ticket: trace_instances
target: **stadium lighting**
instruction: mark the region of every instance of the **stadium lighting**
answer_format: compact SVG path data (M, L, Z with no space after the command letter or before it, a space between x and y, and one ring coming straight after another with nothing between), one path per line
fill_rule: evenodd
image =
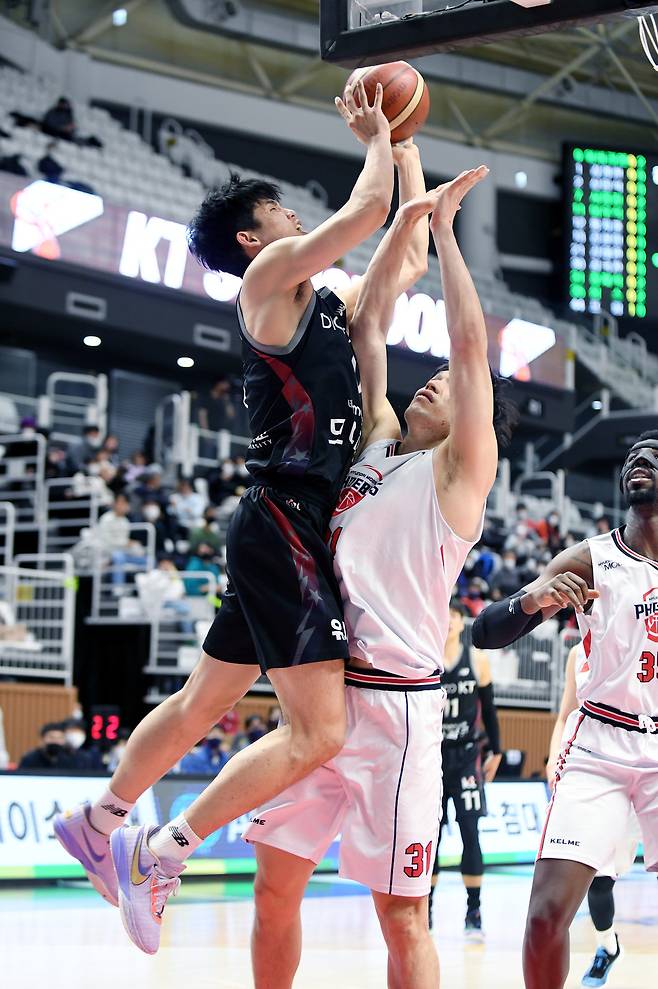
M600 411L603 407L603 403L599 400L594 400L591 404L591 408L596 411Z
M83 344L88 347L98 347L101 345L102 341L100 337L93 335L88 335L83 338Z
M528 182L528 174L524 171L517 171L514 176L515 185L519 189L526 189Z
M547 5L553 2L550 0L511 0L516 4L525 8L530 8L534 7Z
M118 8L113 11L112 16L112 21L113 25L118 27L123 26L127 23L128 15L128 11L124 8Z
M179 357L177 360L177 365L182 368L190 368L194 366L195 362L193 358L189 357Z

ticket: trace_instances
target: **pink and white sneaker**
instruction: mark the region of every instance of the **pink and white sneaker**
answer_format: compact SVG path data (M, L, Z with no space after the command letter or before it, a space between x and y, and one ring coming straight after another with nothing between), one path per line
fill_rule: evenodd
M181 863L157 858L148 847L148 840L160 830L155 827L120 827L110 838L112 856L118 881L119 906L124 927L134 944L147 954L155 954L159 947L162 916L169 896L176 895L180 886L179 874L186 868Z
M95 830L89 822L90 803L84 803L70 811L57 815L54 821L54 834L65 850L82 865L91 884L113 906L118 906L118 884L110 849L110 837Z

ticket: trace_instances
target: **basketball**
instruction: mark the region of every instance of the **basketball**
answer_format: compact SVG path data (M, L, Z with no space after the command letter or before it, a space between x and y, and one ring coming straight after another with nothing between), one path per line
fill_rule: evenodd
M423 77L413 66L402 60L389 63L356 69L352 72L347 81L346 86L353 85L362 80L370 103L373 100L377 83L381 83L383 90L382 109L391 126L391 143L398 143L412 136L426 121L430 107L429 91Z

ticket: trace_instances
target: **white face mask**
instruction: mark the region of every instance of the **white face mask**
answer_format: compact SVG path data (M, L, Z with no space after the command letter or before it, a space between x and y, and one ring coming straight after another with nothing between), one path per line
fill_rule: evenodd
M84 732L76 730L67 731L65 736L67 745L71 748L77 750L83 745L86 737Z
M152 522L156 521L160 516L160 511L158 507L154 505L148 505L144 507L143 513L146 520Z

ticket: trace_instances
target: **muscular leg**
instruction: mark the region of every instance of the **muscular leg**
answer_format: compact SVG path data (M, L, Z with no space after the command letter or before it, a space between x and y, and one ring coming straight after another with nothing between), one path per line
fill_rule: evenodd
M132 734L110 785L112 792L126 802L134 803L145 790L161 778L229 710L241 699L259 675L260 671L257 665L249 666L219 662L203 652L200 661L183 688L168 698L144 718Z
M581 863L566 860L542 859L536 863L527 919L523 949L523 966L526 989L563 989L569 970L569 927L587 891L595 873L594 869Z
M185 812L185 818L191 829L199 838L205 838L219 827L267 801L336 755L343 746L346 727L343 661L336 660L269 671L269 677L289 721L235 755L203 792Z
M396 896L373 891L372 895L388 951L388 989L439 989L439 959L427 923L427 898Z
M254 887L255 915L251 941L252 963L255 989L290 989L300 961L302 941L300 907L306 886L315 868L314 863L258 842L255 846L258 867Z

